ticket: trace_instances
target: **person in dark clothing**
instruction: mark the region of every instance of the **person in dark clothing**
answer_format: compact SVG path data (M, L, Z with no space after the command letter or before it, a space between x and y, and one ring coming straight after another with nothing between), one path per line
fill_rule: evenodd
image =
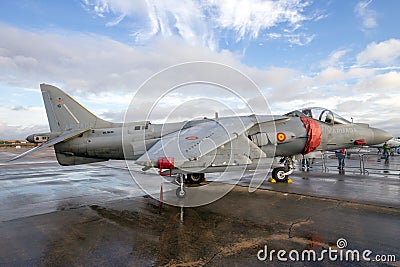
M346 149L343 148L337 151L336 150L336 154L338 159L338 168L340 171L344 170L345 165Z

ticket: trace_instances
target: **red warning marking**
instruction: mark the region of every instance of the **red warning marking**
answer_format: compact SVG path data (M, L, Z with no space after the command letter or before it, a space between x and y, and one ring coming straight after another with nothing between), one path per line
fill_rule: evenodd
M366 145L367 144L365 140L366 139L358 139L360 140L355 140L354 143L356 145L361 145L359 146Z
M188 136L184 139L189 140L196 140L199 138L196 136Z
M286 140L286 136L283 132L279 132L278 134L277 132L277 140L280 142L282 142Z

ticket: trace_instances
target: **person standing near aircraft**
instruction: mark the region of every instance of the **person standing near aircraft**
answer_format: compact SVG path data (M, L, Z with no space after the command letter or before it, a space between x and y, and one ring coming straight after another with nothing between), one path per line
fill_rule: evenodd
M309 171L310 169L310 161L309 159L304 157L304 154L303 157L301 161L302 165L302 171Z
M385 163L388 163L389 159L389 155L390 149L386 141L382 147L383 153L383 154L385 161Z
M346 149L342 148L342 149L336 151L336 153L338 160L338 166L339 172L340 172L344 171L345 161L346 153Z

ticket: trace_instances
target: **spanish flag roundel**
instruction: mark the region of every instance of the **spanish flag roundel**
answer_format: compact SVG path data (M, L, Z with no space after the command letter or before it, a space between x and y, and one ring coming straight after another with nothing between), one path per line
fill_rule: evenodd
M280 142L282 142L286 140L286 136L285 133L281 132L280 132L278 133L277 134L277 140Z

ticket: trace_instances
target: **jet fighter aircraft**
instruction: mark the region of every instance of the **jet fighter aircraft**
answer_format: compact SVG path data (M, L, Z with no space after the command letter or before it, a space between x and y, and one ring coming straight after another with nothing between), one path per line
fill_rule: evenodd
M148 121L124 123L114 123L98 118L57 87L46 84L40 84L51 132L34 134L27 137L29 142L46 142L12 159L17 159L38 150L54 145L57 161L62 165L76 165L111 160L135 160L137 164L143 165L145 170L152 168L159 169L160 175L175 174L185 175L190 183L201 183L205 173L220 172L227 170L253 170L262 165L273 157L281 157L284 161L278 166L274 165L272 176L278 181L285 181L294 169L293 155L306 154L313 151L332 150L340 148L348 148L360 145L372 145L384 142L392 137L389 133L365 124L351 123L328 109L320 108L308 108L291 112L282 116L260 115L236 116L211 119L207 118L176 123L152 124Z

